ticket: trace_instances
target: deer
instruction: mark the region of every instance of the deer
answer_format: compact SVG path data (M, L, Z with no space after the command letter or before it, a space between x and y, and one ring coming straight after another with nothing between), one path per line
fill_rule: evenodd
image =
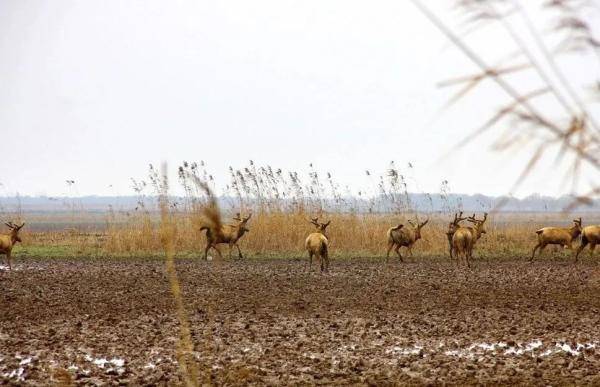
M467 227L459 226L454 233L452 237L452 247L457 256L457 263L462 253L468 267L470 268L470 260L472 257L472 253L475 243L480 239L481 235L486 233L484 226L487 219L488 213L484 213L483 219L476 219L475 214L467 218L466 220L472 223L473 227Z
M217 246L219 244L229 244L229 257L230 259L234 245L238 251L239 258L243 260L243 255L237 242L240 240L245 233L250 231L247 227L247 223L253 214L249 214L246 218L240 216L239 212L232 219L237 222L233 224L222 225L220 229L216 232L208 226L204 226L200 228L200 232L206 230L207 242L204 253L204 259L208 260L208 252L211 248L215 249L221 257L221 253Z
M412 258L412 248L416 242L421 238L421 229L429 222L429 218L422 223L418 222L415 225L412 221L408 220L411 228L407 228L400 224L398 226L388 229L387 233L388 245L386 258L389 258L390 251L393 247L400 260L404 263L403 258L400 252L400 247L405 246Z
M450 258L453 259L453 249L452 238L457 229L460 227L460 222L465 220L468 218L466 217L462 217L463 213L462 210L459 214L455 213L454 215L454 219L453 221L449 223L448 230L446 233L448 241Z
M573 220L573 224L570 228L562 227L545 227L536 231L538 242L534 248L529 262L533 262L537 248L539 248L539 254L541 254L545 247L550 244L563 246L573 250L572 243L582 232L582 228L581 226L582 222L581 218ZM576 255L576 261L577 259L577 253Z
M0 254L6 255L8 264L9 270L12 270L11 263L11 256L13 248L17 242L23 242L19 236L19 232L25 224L24 222L20 225L16 225L11 222L6 222L5 224L10 230L10 234L4 234L0 235Z
M308 270L311 271L312 267L312 261L314 255L319 259L320 263L321 272L329 272L329 260L328 251L329 239L325 232L331 221L331 220L325 223L318 223L318 217L310 219L309 223L313 224L316 228L315 232L309 234L305 242L305 249L307 250L309 257L309 265Z
M595 248L596 244L600 244L600 225L591 225L583 228L582 231L581 243L577 251L575 259L576 262L581 251L590 243L590 258L593 258Z

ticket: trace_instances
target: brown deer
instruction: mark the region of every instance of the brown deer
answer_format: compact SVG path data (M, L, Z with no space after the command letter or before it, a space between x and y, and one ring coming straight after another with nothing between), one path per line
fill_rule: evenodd
M448 231L446 233L448 241L450 258L453 259L453 247L452 240L453 236L456 231L460 226L460 222L467 219L466 217L462 217L463 213L462 210L459 214L455 213L453 221L449 223Z
M536 251L539 247L539 254L541 254L545 247L550 244L553 245L559 245L573 249L572 242L582 233L581 218L573 220L573 226L569 228L551 227L545 227L536 231L538 242L533 250L530 262L532 262L535 256ZM577 259L577 254L575 258Z
M6 254L9 270L12 270L11 263L11 259L12 249L17 242L23 242L19 236L19 232L25 224L24 222L20 225L16 225L11 222L4 223L10 230L10 234L4 234L0 235L0 254Z
M309 255L309 265L308 270L311 272L313 256L316 256L320 262L321 272L329 272L329 260L328 251L329 239L325 233L326 229L331 222L323 223L319 223L318 218L312 218L309 222L316 227L316 231L308 235L308 236L305 242L305 247Z
M590 243L590 258L593 258L595 248L596 244L600 244L600 225L591 225L583 228L582 232L582 236L581 243L577 251L575 260L577 261L579 255L582 250Z
M475 218L475 213L474 215L466 219L474 225L471 227L467 227L459 226L454 233L452 237L452 246L455 253L459 261L461 253L464 258L468 267L470 267L470 260L472 256L473 249L475 244L482 234L487 233L484 227L488 214L484 212L484 217L480 220Z
M206 226L201 227L200 231L206 230L207 243L204 254L204 260L208 259L208 251L213 247L221 257L221 253L217 246L219 244L229 244L229 259L234 245L237 249L240 260L243 258L239 245L237 243L245 233L250 231L246 226L252 215L252 213L243 219L238 212L233 219L237 222L234 224L222 225L219 232L215 232L210 227Z
M417 240L421 239L421 229L430 221L428 219L421 223L417 221L416 225L411 222L413 221L407 220L411 227L412 228L407 228L400 224L398 226L390 228L387 232L388 245L386 258L389 258L390 251L393 248L400 259L403 263L403 258L400 252L400 247L405 246L412 258L412 248Z

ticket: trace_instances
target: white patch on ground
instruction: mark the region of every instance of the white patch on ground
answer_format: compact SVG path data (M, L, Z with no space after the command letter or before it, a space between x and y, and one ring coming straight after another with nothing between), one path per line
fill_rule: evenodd
M124 359L114 357L110 360L105 358L95 358L86 353L85 360L92 363L102 369L106 369L107 372L113 371L113 370L120 374L124 373L125 371L124 367L125 361Z
M447 356L468 358L473 359L486 355L499 356L497 355L512 356L548 356L556 354L566 353L575 356L579 356L583 350L591 350L600 347L600 342L596 341L585 343L578 343L572 346L564 342L551 342L546 345L539 339L535 339L529 342L521 342L513 345L509 345L505 342L494 342L490 343L484 342L472 344L466 347L442 350L446 347L446 343L440 343L436 347L426 348L417 345L410 347L395 346L386 350L385 353L402 356L414 355L421 354L425 357L429 353L443 352Z
M2 374L4 375L2 376L9 379L15 379L20 382L25 380L24 376L23 378L24 371L25 371L23 367L18 367L20 368L11 371L11 372Z

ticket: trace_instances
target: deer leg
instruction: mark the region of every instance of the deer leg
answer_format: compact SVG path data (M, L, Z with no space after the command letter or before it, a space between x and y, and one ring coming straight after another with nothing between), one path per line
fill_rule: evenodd
M541 244L542 243L539 243L534 247L532 255L529 261L532 262L533 260L537 249L540 248ZM541 251L540 249L540 253L541 255Z
M244 258L241 252L239 245L236 244L238 243L234 243L234 246L237 248L238 252L239 258L242 259Z
M394 246L394 242L392 241L388 241L387 251L386 256L386 262L389 258L390 252Z
M309 252L308 270L310 272L312 267L313 253L311 252Z
M596 243L591 243L590 246L590 258L593 258L594 254L595 246L596 248Z
M11 253L9 250L6 255L7 257L8 264L9 270L12 270L11 263Z
M328 253L326 253L323 255L323 259L325 266L325 272L328 273L329 271L329 260Z
M587 245L589 241L588 240L585 236L586 235L583 235L581 241L581 243L577 250L575 257L575 262L579 261L578 260L578 257L580 253Z
M223 257L221 252L215 243L212 247L215 249L213 250L216 250L219 256L219 259L223 259L221 258Z
M231 259L232 257L233 242L232 244L230 241L229 246L229 251L228 258Z
M396 245L395 250L396 253L401 261L401 262L405 262L403 260L402 254L401 256L400 250L401 246L400 245Z
M212 245L210 242L208 242L205 248L204 255L204 259L207 260L208 258L208 252L210 249Z

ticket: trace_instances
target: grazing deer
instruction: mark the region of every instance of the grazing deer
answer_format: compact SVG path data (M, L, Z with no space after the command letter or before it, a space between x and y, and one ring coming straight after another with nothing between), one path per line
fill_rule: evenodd
M16 225L11 222L4 223L10 230L10 234L4 234L0 235L0 254L5 254L7 258L9 270L12 270L11 263L11 257L12 249L17 242L22 242L22 241L18 234L19 232L25 224L24 222L20 225Z
M328 247L329 241L325 231L331 222L323 223L319 223L318 218L312 218L309 222L316 227L316 232L309 234L305 242L305 247L309 255L309 270L311 272L313 255L315 256L320 260L321 272L329 272L329 266Z
M390 228L387 232L388 245L386 258L389 258L390 251L393 248L400 259L403 263L403 258L400 252L400 247L405 246L412 257L412 248L417 240L421 239L421 229L430 221L428 219L421 223L414 224L409 220L408 222L411 227L410 229L405 227L401 224L395 227Z
M229 244L229 257L230 259L233 247L234 246L238 249L239 258L243 258L239 245L237 243L244 234L250 231L246 226L252 215L252 213L243 219L238 212L233 219L238 223L234 224L222 225L219 232L215 232L210 227L206 226L201 227L200 231L206 230L207 243L204 254L204 259L208 259L208 251L213 247L221 257L221 253L217 246L219 244Z
M472 252L475 244L482 234L486 233L484 226L487 219L487 213L484 213L483 219L479 220L475 218L475 213L474 215L466 219L474 225L471 227L465 227L459 226L454 233L452 237L452 246L457 256L457 262L462 254L466 261L467 267L471 267L469 261L472 257Z
M577 261L579 255L582 250L590 243L590 258L593 258L595 248L596 244L600 244L600 225L591 225L583 228L582 235L581 244L577 251L575 259Z
M548 244L559 245L566 247L572 250L572 242L582 233L581 218L573 220L573 226L569 228L549 227L545 227L536 231L538 242L534 248L530 262L532 262L535 256L536 251L539 247L539 254L541 254L544 249Z
M461 211L459 214L455 213L453 221L449 223L448 231L446 233L448 241L450 258L453 259L453 247L452 240L453 236L456 231L460 226L460 222L467 219L466 217L462 217L463 212Z

